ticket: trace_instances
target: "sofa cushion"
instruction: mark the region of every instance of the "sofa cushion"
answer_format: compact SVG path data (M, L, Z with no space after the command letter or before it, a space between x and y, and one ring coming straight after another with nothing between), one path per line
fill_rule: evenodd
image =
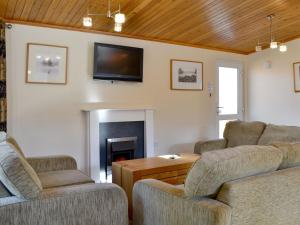
M5 186L12 194L26 199L30 199L38 197L42 188L39 178L35 172L25 159L19 154L17 150L15 150L14 146L6 142L2 142L0 145L0 177L1 181Z
M282 150L283 154L283 160L279 168L280 169L284 169L292 167L300 166L300 142L296 143L275 143L272 145Z
M208 196L216 194L223 183L245 177L273 171L277 169L282 161L283 155L282 151L272 146L259 146L252 145L248 146L242 146L221 150L217 150L203 153L198 161L197 160L188 174L185 183L185 192L187 196Z
M251 122L235 121L231 121L226 124L226 127L223 134L224 138L228 140L227 147L233 147L243 145L256 145L265 128L265 123L261 122Z
M18 151L18 152L21 156L25 158L25 156L21 148L15 139L9 136L8 136L6 140L7 142L13 145L15 150Z
M6 140L7 136L6 132L1 131L0 134L0 143Z
M50 188L64 186L81 184L88 183L94 183L94 181L89 177L80 171L78 170L62 170L58 171L54 171L44 172L38 173L39 178L41 181L43 188Z
M300 142L300 127L292 126L280 126L276 125L268 124L266 128L258 142L259 145L269 145L276 142Z
M19 145L15 139L14 138L7 135L6 132L1 131L0 134L0 143L4 142L5 141L6 141L11 144L15 147L15 151L16 149L25 159L25 156Z
M0 180L0 198L8 197L11 196L11 195L7 189Z

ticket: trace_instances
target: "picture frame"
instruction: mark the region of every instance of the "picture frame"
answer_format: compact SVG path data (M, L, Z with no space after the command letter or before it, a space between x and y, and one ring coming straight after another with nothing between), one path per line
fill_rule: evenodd
M67 77L68 55L68 47L64 46L53 45L34 43L27 43L26 68L26 78L25 83L46 84L52 84L67 85Z
M294 63L293 64L293 69L294 85L294 91L297 92L295 93L300 92L300 62L296 62Z
M196 61L192 61L176 59L171 59L170 62L170 86L171 90L181 90L198 91L202 91L203 89L203 62Z

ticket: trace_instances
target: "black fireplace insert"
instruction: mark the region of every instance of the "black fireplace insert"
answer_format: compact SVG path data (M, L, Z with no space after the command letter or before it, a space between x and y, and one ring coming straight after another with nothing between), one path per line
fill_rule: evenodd
M133 159L144 158L144 121L130 121L128 122L110 122L100 123L100 171L105 171L106 178L107 180L107 176L111 174L111 170L112 162L127 160Z

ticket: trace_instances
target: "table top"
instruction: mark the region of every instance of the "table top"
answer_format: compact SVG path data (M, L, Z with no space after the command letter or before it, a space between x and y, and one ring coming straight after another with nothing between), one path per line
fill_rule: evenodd
M161 168L174 167L182 166L182 167L186 166L190 167L190 165L194 163L196 160L200 158L200 155L196 154L188 153L180 153L182 154L177 154L181 157L177 159L169 159L163 158L159 156L147 158L128 160L116 162L113 162L113 164L120 166L129 170L133 172L136 171L148 170Z

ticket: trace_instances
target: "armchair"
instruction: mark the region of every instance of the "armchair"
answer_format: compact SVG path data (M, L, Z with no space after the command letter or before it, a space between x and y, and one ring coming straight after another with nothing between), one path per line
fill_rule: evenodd
M7 225L114 225L128 225L128 206L126 194L121 188L113 184L95 184L92 179L77 169L76 160L69 156L56 156L46 157L26 158L20 148L15 141L4 139L0 143L0 224Z

